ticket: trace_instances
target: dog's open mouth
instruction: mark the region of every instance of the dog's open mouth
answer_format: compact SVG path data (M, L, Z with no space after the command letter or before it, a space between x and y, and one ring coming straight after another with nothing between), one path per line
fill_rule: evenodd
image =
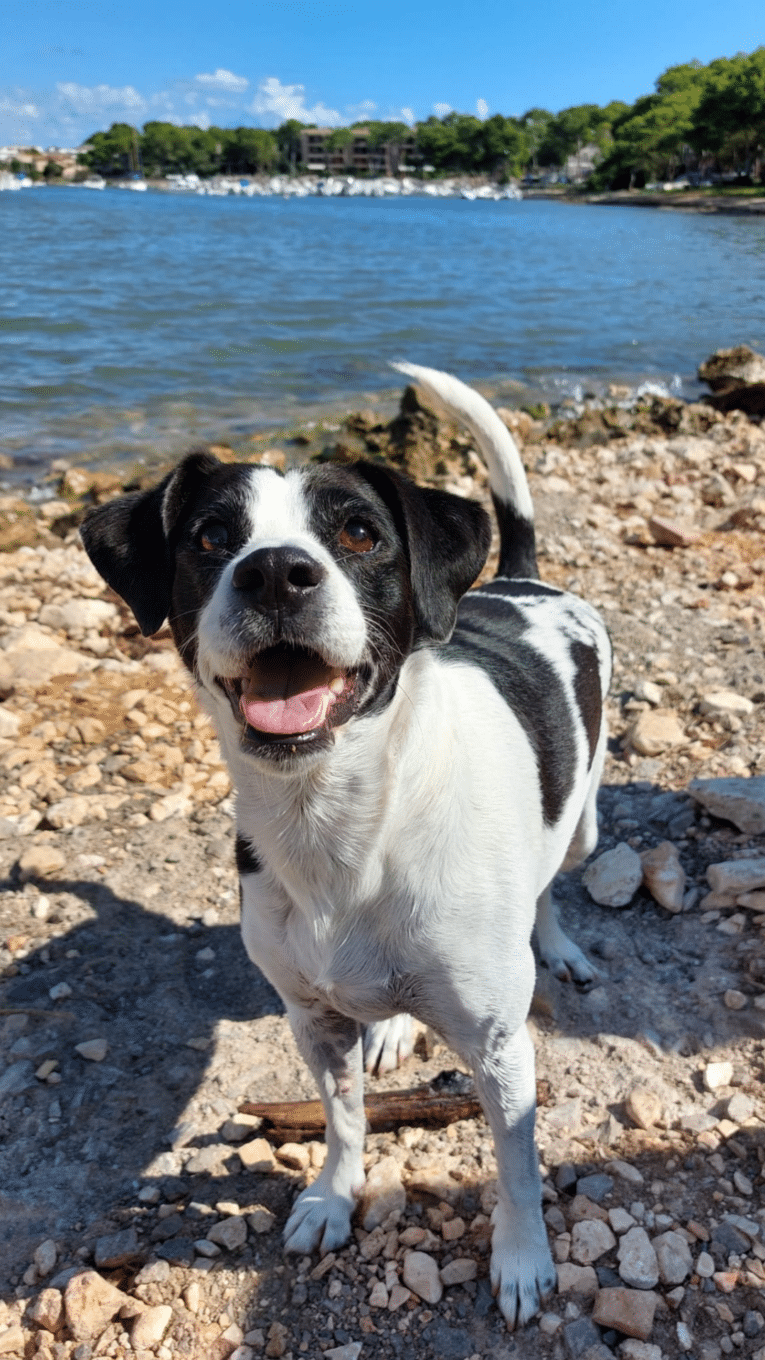
M233 708L248 730L247 735L268 740L304 740L347 719L354 708L356 673L329 664L317 654L306 649L278 644L253 656L240 677L220 678L219 682L228 695Z

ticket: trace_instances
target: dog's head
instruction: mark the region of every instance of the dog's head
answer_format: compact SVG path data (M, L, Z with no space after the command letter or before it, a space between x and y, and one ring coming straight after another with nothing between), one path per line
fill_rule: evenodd
M132 609L145 636L158 630L167 617L182 659L218 709L234 716L246 752L284 767L332 745L335 731L355 718L378 711L392 698L402 663L415 648L445 642L453 631L459 599L473 582L486 558L490 539L489 519L478 504L437 490L421 488L391 468L376 463L312 466L282 475L269 468L222 464L209 453L192 453L153 490L112 501L92 511L82 526L83 543L96 568Z

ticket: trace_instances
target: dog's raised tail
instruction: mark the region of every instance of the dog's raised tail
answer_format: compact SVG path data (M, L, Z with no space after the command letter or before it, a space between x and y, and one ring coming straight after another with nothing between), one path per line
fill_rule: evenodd
M499 575L509 577L538 578L536 555L533 505L523 463L511 434L489 402L472 388L450 374L406 362L395 362L391 367L411 378L428 394L435 396L453 418L462 422L474 438L488 469L490 486L500 531Z

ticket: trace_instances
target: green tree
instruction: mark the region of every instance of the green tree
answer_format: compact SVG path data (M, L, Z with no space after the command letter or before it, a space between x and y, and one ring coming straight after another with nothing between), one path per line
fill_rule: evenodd
M327 152L332 153L343 151L353 144L355 135L350 127L341 127L336 129L326 138L325 145Z
M476 157L476 142L480 136L482 124L477 117L450 112L443 120L431 117L417 128L417 145L427 161L440 171L457 171L468 172L474 169Z
M689 139L699 154L714 155L721 167L757 177L760 172L765 149L765 46L749 55L741 54L734 58L713 61L706 70L703 92L696 108Z
M408 142L412 135L412 129L405 123L401 121L375 121L363 125L368 127L367 139L370 150L377 151L387 151L387 159L392 173L396 174L401 166L402 160L401 148Z
M240 127L231 132L223 133L224 141L222 157L222 169L226 172L236 174L250 174L271 168L278 158L278 147L276 139L270 132L263 129L247 127Z
M290 119L280 125L274 134L279 153L281 168L294 171L301 160L301 145L300 134L306 125L296 119Z
M519 174L529 159L530 145L527 135L517 120L497 114L483 122L481 134L476 140L476 149L479 153L478 168L502 180L506 180L509 176Z
M91 149L84 158L89 168L105 177L111 177L125 175L134 167L134 159L136 139L136 129L125 123L115 123L105 132L97 132L87 139Z
M549 111L540 107L533 107L525 112L518 121L519 127L525 137L528 150L528 160L532 169L536 170L539 163L538 157L539 149L545 139L548 126L555 116Z
M540 165L562 166L569 156L580 153L585 145L597 145L603 153L611 147L613 126L628 110L629 106L619 101L613 101L608 106L602 107L595 104L587 104L566 108L549 119L537 148L537 160Z
M704 70L697 62L668 69L656 82L657 89L655 94L640 97L633 105L614 119L611 129L613 140L605 159L598 167L591 181L592 187L640 187L650 179L672 179L687 160L695 113L703 90Z

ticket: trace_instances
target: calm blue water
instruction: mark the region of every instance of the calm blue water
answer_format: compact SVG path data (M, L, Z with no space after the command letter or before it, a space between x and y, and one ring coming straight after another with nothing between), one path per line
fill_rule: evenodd
M55 456L109 463L180 452L195 438L232 438L368 400L372 394L398 387L385 362L398 357L448 369L512 398L515 382L534 393L559 393L616 380L658 380L692 394L696 365L716 348L742 342L765 348L765 222L625 208L573 207L554 203L408 199L243 199L42 189L0 194L0 451L12 455L20 472L32 475Z

